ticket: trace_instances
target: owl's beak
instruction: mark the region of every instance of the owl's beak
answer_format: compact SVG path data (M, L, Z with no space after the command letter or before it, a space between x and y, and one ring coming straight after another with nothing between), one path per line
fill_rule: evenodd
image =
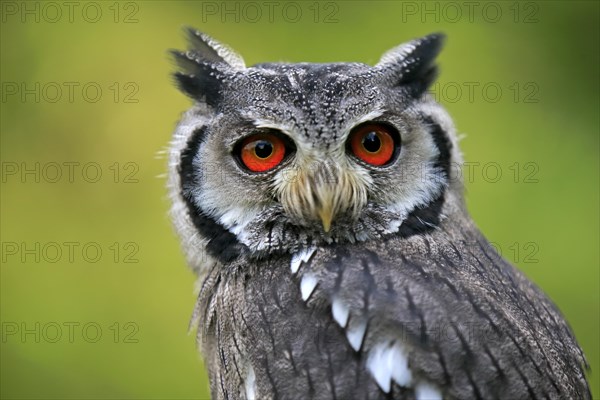
M280 198L286 212L295 218L301 225L308 226L315 222L319 222L325 233L329 233L335 220L340 216L344 218L355 218L367 202L366 186L359 176L346 168L342 168L339 164L330 161L310 164L296 170L293 179L282 180L278 190Z
M332 218L333 218L333 214L331 204L326 204L319 208L318 213L320 219L324 230L327 234L330 231Z

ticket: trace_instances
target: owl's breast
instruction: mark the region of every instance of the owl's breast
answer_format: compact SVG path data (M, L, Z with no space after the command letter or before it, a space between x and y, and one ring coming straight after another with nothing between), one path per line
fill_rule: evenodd
M496 254L486 240L475 230L447 229L443 227L432 234L403 239L333 246L308 250L294 257L283 256L239 266L235 272L214 280L216 289L205 301L205 351L215 398L239 397L274 398L370 398L460 398L589 397L583 371L583 356L564 320L549 300L521 274Z

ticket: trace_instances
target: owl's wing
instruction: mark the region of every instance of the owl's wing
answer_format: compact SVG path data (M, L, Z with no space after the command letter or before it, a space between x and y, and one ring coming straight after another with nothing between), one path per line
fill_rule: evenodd
M400 240L334 246L297 257L291 265L297 276L301 294L308 307L323 308L323 301L330 306L331 317L343 328L348 341L382 391L388 392L399 387L414 390L415 398L591 398L584 374L585 359L564 319L544 294L511 265L500 257L475 228L467 231L440 228L432 234Z

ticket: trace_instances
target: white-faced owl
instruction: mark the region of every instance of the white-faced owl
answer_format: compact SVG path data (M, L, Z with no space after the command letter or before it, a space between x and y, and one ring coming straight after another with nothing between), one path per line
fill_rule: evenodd
M465 207L460 169L462 160L452 119L427 91L437 75L435 59L442 46L443 34L434 34L408 42L385 53L375 66L358 63L266 63L247 67L239 55L203 33L189 29L190 50L172 52L179 70L174 74L178 87L195 102L176 127L170 149L169 184L173 219L188 260L199 277L199 296L193 316L214 399L455 399L591 398L585 375L586 360L569 327L553 303L520 272L500 256L475 226Z

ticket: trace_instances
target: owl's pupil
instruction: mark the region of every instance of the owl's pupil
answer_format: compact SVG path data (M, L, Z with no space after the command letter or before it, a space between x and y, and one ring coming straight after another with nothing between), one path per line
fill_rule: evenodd
M381 145L381 142L378 135L374 132L368 132L370 133L366 134L362 142L363 146L367 151L372 153L376 152L380 149Z
M261 140L256 143L255 148L255 152L257 157L262 158L266 158L270 156L273 152L273 147L271 143L267 141Z

